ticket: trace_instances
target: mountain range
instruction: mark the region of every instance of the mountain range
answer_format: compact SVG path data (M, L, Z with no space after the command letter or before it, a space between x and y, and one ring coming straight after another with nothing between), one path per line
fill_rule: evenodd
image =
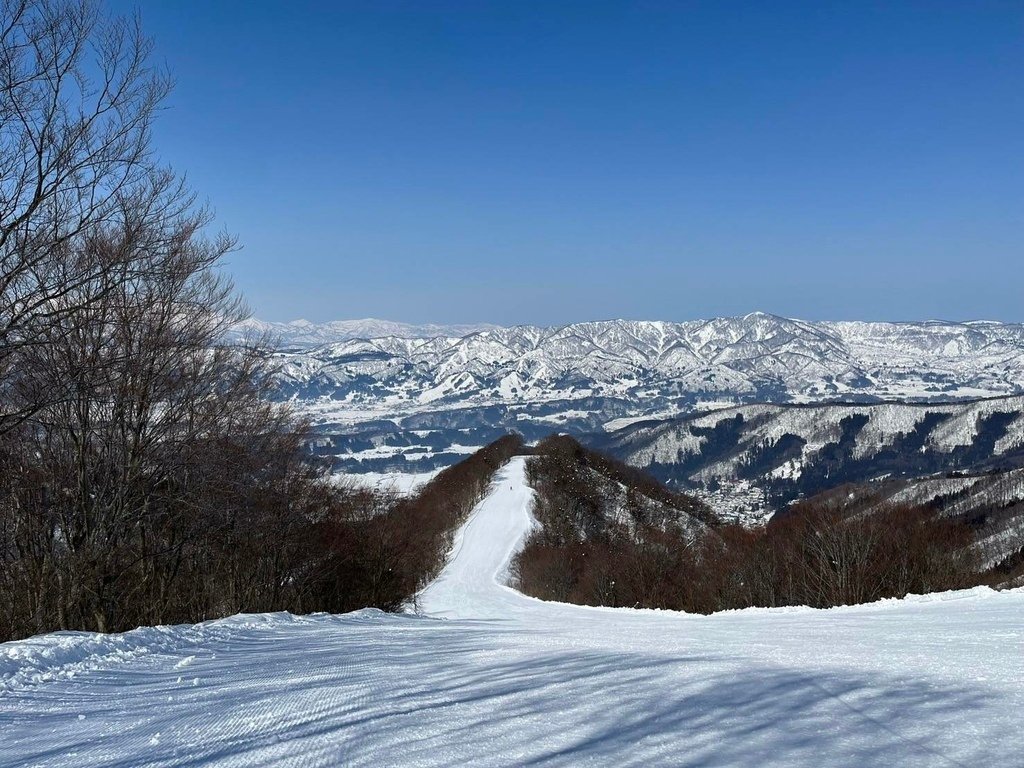
M721 513L754 522L789 501L841 482L873 481L885 477L921 477L951 469L985 470L985 459L1019 453L1018 437L1024 421L1008 414L1021 412L1024 392L1024 325L993 322L810 322L756 312L745 316L679 323L618 320L553 327L490 327L414 326L377 321L345 321L320 325L250 323L243 331L278 334L279 395L312 421L317 432L316 448L345 473L426 473L451 463L512 429L535 441L553 432L570 433L631 463L650 468L677 487L695 490Z
M953 472L979 474L1024 466L1024 396L945 403L912 403L787 405L765 404L744 405L676 419L639 422L612 433L592 436L590 442L632 465L644 468L676 488L696 491L721 514L747 520L771 513L788 503L840 485L892 478L916 478Z
M363 407L386 406L388 411L610 397L639 404L641 414L663 409L685 410L696 401L720 398L742 401L815 402L824 400L945 399L1024 393L1024 325L982 321L961 323L934 321L915 323L808 322L755 312L747 316L681 323L618 320L575 324L554 328L527 326L478 330L460 334L450 327L441 335L428 336L429 329L360 321L302 327L288 338L310 340L300 349L290 348L280 353L282 394L307 400L322 397ZM358 331L378 332L390 329L391 333L353 338Z

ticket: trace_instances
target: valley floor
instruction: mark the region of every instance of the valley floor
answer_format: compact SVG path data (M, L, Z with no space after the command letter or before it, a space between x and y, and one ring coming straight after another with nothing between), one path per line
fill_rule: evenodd
M503 586L507 562L531 524L522 458L502 469L491 491L459 533L448 567L418 599L419 615L389 615L367 610L340 616L248 615L188 627L146 628L114 637L64 632L0 646L0 766L64 766L207 765L236 766L435 765L610 765L961 766L1021 764L1024 736L1024 589L1000 593L979 589L832 610L754 609L705 617L665 612L586 608L538 601Z

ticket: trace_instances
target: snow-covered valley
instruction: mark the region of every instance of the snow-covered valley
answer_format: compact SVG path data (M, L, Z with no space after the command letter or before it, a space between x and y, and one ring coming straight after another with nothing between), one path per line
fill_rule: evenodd
M522 595L505 584L509 559L532 525L522 457L500 470L489 492L458 533L446 569L417 599L418 614L390 615L368 610L340 616L245 615L193 626L142 629L114 637L62 632L0 646L0 763L13 766L242 765L714 765L1016 765L1024 745L1019 725L1024 713L1024 589L996 592L983 588L831 610L755 609L706 616L545 603Z

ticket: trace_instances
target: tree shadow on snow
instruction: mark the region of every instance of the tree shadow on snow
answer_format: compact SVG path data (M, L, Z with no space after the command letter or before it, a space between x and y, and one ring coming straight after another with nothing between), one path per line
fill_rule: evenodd
M286 761L304 765L579 765L977 765L999 762L999 720L1005 723L1008 706L983 689L942 688L933 681L837 671L813 672L716 654L671 656L640 650L623 655L586 642L569 648L566 639L483 623L392 620L343 623L319 633L257 633L216 641L183 668L160 660L94 671L74 680L48 684L0 699L0 729L7 732L0 747L2 765L278 765ZM989 723L988 732L969 731L963 716L970 711L970 724ZM253 674L252 658L266 660Z

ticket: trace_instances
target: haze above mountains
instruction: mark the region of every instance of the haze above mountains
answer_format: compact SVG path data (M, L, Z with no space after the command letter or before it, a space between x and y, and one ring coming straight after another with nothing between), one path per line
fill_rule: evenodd
M920 321L804 321L760 311L755 311L742 316L724 316L707 320L671 321L641 321L620 319L585 321L559 325L502 325L494 323L411 323L375 318L369 318L313 322L306 319L298 319L286 322L268 321L253 317L236 326L234 334L237 338L246 333L269 333L285 345L310 346L360 338L369 339L393 336L403 338L459 337L482 331L530 327L540 329L555 330L568 327L608 323L657 323L663 325L684 326L698 324L719 323L723 321L744 322L754 318L763 318L800 323L829 325L846 324L905 326L960 326L971 327L997 325L1019 327L1024 324L1006 323L991 320L949 321L935 319Z
M250 318L235 328L235 336L268 334L288 346L312 346L353 339L390 337L405 338L428 338L440 336L462 336L479 331L493 329L500 326L485 323L469 324L412 324L373 318L331 321L322 323L315 323L302 319L286 322L273 322Z

